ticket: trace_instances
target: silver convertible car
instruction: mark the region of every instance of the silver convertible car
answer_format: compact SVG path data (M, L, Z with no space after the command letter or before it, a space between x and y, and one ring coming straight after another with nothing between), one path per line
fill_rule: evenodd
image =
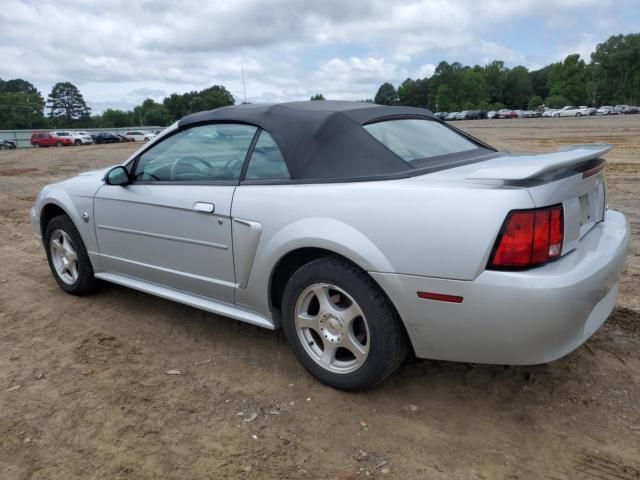
M579 347L603 324L616 302L618 277L625 258L629 236L625 216L608 208L603 155L611 148L606 145L573 145L550 154L514 155L500 151L435 118L429 110L347 102L318 101L270 105L231 106L187 116L145 145L122 165L86 173L42 189L30 214L34 232L42 240L55 281L68 293L82 295L93 291L101 279L269 329L282 328L298 360L319 380L342 390L360 390L378 384L399 366L409 351L422 358L497 364L535 364L553 361Z

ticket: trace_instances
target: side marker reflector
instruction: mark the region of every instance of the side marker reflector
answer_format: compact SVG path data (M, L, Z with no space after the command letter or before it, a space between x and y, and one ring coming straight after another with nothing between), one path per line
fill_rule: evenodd
M426 292L422 292L418 291L417 294L419 298L446 302L455 303L463 303L463 297L459 296L443 294L438 293Z

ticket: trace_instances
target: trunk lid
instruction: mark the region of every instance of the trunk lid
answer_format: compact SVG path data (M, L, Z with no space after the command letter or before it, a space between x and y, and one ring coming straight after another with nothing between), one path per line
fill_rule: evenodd
M427 175L433 181L450 181L507 188L524 188L528 190L535 208L562 204L564 212L564 230L563 255L576 248L579 240L589 232L597 223L603 221L607 204L606 183L604 175L605 162L601 157L612 149L611 145L603 144L583 144L564 146L555 152L544 154L506 154L480 162Z

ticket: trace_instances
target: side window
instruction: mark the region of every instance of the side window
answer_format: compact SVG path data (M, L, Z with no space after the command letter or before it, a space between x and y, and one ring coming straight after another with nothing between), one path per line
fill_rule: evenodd
M245 180L276 179L289 179L290 177L286 164L282 155L272 136L267 131L262 131L258 140L255 145L245 176Z
M257 128L253 126L240 124L211 124L194 127L174 134L144 152L137 161L134 174L134 180L143 181L231 181L238 180L248 150Z

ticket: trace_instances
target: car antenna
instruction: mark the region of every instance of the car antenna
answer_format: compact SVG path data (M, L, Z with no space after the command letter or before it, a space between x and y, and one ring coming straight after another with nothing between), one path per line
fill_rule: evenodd
M247 104L246 90L246 86L244 72L244 66L242 62L241 67L242 76L243 90L244 101L243 103Z

